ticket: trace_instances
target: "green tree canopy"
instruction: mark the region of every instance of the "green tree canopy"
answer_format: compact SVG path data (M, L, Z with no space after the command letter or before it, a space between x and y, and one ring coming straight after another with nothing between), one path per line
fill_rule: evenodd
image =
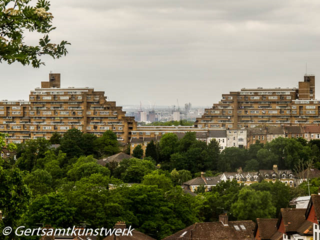
M159 171L157 170L144 176L142 183L142 184L147 185L155 185L159 188L165 191L167 191L171 189L172 187L172 182L170 178L169 178L164 174L159 173Z
M139 145L135 147L133 151L133 157L141 159L143 156L143 150L141 145Z
M82 156L78 160L72 167L68 172L67 175L70 179L70 180L75 181L79 180L84 177L88 177L93 174L96 173L100 173L101 175L108 176L110 175L110 171L109 169L98 164L96 160L91 156L86 157Z
M159 158L159 155L157 147L153 140L151 140L150 144L149 142L146 149L146 153L145 155L146 157L150 157L157 162L158 162Z
M34 7L29 4L31 0L8 0L0 2L0 62L5 61L10 64L17 61L24 65L28 64L32 64L33 67L37 68L44 63L39 57L45 55L55 58L59 58L67 54L66 45L71 44L66 41L63 41L59 44L53 44L49 38L49 33L55 29L52 24L53 15L49 12L50 8L50 2L45 0L38 0L36 6ZM24 41L25 36L24 31L35 32L45 35L39 40L39 44L35 46L27 45Z
M51 137L49 141L50 141L51 144L60 144L60 143L62 136L62 135L56 132L54 132Z
M120 152L119 145L116 134L113 131L109 130L105 132L104 132L103 136L97 139L97 147L101 155L103 155L110 156Z
M266 191L256 191L247 187L243 187L245 188L241 189L238 195L238 200L232 204L231 209L231 214L239 220L251 220L255 221L257 217L258 218L270 218L274 216L276 212L276 208L272 205L272 197L270 193Z

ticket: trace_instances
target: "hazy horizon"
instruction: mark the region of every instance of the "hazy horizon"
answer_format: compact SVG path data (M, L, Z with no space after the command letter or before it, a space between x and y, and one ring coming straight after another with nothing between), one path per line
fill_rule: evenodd
M274 0L266 1L244 0L216 1L204 0L200 2L189 0L138 0L134 1L124 0L111 1L85 0L51 1L51 11L54 16L53 25L58 28L51 33L52 42L69 41L72 45L68 47L69 53L66 57L55 60L45 57L46 66L36 69L16 63L9 65L4 62L0 65L2 76L0 98L10 100L27 99L31 90L40 86L40 82L48 80L49 72L61 73L62 87L91 87L104 92L111 101L116 101L118 105L137 105L141 102L165 106L176 105L178 99L181 107L186 103L191 102L193 106L211 106L220 100L222 94L232 91L238 91L242 88L269 87L297 87L306 72L306 62L308 66L308 73L316 75L316 98L319 99L320 84L317 84L318 68L320 61L320 29L318 25L320 5L320 1L310 0L302 2L289 0L279 1ZM26 43L36 43L42 35L27 34Z

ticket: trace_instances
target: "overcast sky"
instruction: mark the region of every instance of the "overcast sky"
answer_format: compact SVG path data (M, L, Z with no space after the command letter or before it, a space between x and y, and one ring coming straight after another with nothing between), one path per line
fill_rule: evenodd
M9 65L5 63L0 64L1 80L0 99L28 99L29 91L40 86L40 81L48 80L49 71L62 73L62 87L93 87L97 90L102 91L113 101L117 101L117 105L138 104L142 101L143 105L155 104L173 106L179 98L180 106L187 102L200 106L210 106L221 99L221 94L239 90L244 87L296 87L303 78L308 63L308 72L320 77L320 1L316 0L220 0L51 0L51 11L55 17L53 23L57 28L51 35L52 42L68 41L72 43L68 48L69 52L67 56L57 60L45 58L46 66L36 69L16 63ZM316 98L320 99L320 83L316 80ZM27 42L33 42L39 35L28 35Z

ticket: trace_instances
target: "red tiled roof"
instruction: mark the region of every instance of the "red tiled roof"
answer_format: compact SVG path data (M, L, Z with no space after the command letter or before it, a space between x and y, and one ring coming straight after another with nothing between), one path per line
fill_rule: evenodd
M307 133L320 133L320 126L304 126L304 132Z

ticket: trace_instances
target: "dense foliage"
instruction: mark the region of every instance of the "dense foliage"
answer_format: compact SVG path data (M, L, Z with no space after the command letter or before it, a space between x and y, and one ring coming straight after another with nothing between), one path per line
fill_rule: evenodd
M240 166L248 170L271 169L273 164L292 169L298 164L305 166L303 162L311 159L317 164L317 143L304 143L295 139L277 139L265 145L258 143L254 144L248 149L228 148L221 152L217 141L207 144L197 140L194 133L187 133L180 141L176 134L165 134L159 143L152 142L147 146L146 157L142 157L140 149L136 158L124 159L120 163L101 165L97 163L97 158L111 155L120 151L115 134L109 130L99 138L89 134L85 134L75 129L71 129L64 136L54 135L50 141L43 139L30 140L17 146L10 144L6 148L17 151L18 159L14 161L0 159L0 209L5 217L0 226L11 226L16 227L20 225L31 227L49 225L55 227L65 227L84 224L91 227L113 227L117 221L123 221L137 229L157 239L161 239L196 222L205 221L216 221L221 213L228 212L230 220L256 220L256 218L273 218L278 216L280 208L289 207L289 201L294 197L305 195L310 191L305 182L295 189L278 182L272 183L263 181L246 187L234 181L221 182L207 193L204 187L197 188L198 196L193 196L185 192L180 186L185 182L200 175L200 171L205 171L207 177L215 175L222 171L234 171ZM311 193L316 193L320 184L320 179L313 179L309 185ZM0 134L0 148L5 147L4 136Z

